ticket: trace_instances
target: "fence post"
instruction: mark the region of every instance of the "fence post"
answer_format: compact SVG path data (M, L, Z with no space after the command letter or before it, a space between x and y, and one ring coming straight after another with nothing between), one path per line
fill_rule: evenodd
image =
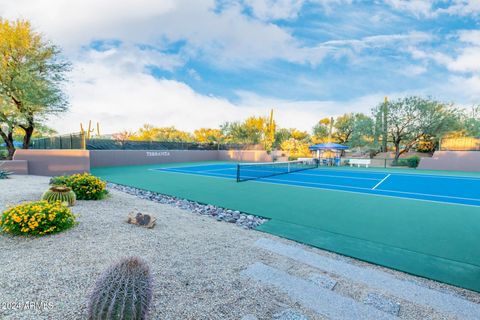
M86 150L86 137L85 133L81 132L80 135L80 142L81 146L79 147L83 150Z

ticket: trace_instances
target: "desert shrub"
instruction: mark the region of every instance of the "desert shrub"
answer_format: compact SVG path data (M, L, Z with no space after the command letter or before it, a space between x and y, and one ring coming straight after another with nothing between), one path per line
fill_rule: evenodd
M19 235L32 235L39 236L47 234L60 232L72 227L76 224L76 217L67 206L62 205L59 201L54 203L50 203L46 201L39 201L37 202L29 202L8 208L2 215L0 219L0 226L3 232Z
M420 161L420 157L416 156L412 156L412 157L405 158L401 158L397 160L398 161L392 163L392 166L406 166L411 168L415 168L418 167Z
M68 176L61 176L55 177L51 179L50 184L56 186L66 186L72 189L76 196L77 200L99 200L104 198L108 192L106 189L106 183L97 177L87 173L82 174L76 174Z
M0 160L4 160L7 159L8 153L8 151L4 149L0 149Z
M12 173L10 172L8 172L4 170L0 170L0 179L8 179L9 177Z
M405 159L408 167L414 168L418 167L420 161L420 157L417 156L413 156Z
M152 299L153 278L148 264L140 258L136 257L125 258L113 265L100 275L91 294L88 305L88 320L94 320L107 319L112 320L141 319L147 319L148 313Z

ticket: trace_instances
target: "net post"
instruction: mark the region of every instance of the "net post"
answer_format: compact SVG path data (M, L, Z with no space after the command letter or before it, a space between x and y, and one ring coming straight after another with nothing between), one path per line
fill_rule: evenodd
M237 171L236 176L237 182L240 182L240 164L237 164Z

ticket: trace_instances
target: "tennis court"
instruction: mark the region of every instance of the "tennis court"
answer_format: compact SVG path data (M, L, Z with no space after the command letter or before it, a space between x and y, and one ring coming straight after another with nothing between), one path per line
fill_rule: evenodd
M319 168L315 170L303 170L282 175L281 167L273 167L270 163L263 166L258 164L246 165L241 164L242 172L242 180L255 180L260 183L270 183L290 185L302 187L346 191L431 201L454 203L467 205L480 206L480 178L419 174L411 174L392 172L373 172L365 170L337 170L330 168ZM212 164L210 165L198 165L182 167L160 168L159 171L210 176L229 179L238 179L237 164Z
M277 171L282 169L262 168L263 173L249 171L247 166L240 173L247 181L250 176L252 181L238 182L237 163L209 162L159 165L93 168L92 173L112 182L219 206L272 219L260 226L258 230L380 265L480 292L480 251L478 247L480 236L480 176L448 172L441 173L401 170L353 168L319 168L265 177L258 179L258 175L265 175L265 170Z

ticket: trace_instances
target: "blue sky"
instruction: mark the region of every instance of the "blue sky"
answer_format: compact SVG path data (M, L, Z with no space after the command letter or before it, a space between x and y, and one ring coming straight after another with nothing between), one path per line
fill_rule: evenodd
M78 123L91 120L100 122L106 131L134 130L145 123L191 130L200 127L217 127L225 121L240 120L250 115L266 115L274 107L279 125L309 130L321 117L351 112L368 112L387 95L392 99L407 95L422 95L456 103L464 107L480 103L480 0L387 0L383 1L337 0L189 0L68 1L64 3L52 0L0 0L0 16L12 19L20 17L31 20L36 29L63 48L65 56L75 65L67 88L71 103L70 113L52 121L61 132L77 131Z

